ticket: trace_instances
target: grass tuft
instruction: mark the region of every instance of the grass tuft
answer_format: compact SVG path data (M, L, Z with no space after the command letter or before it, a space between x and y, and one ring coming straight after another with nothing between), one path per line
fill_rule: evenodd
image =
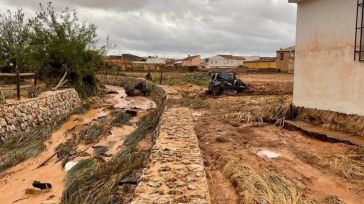
M0 144L0 172L5 170L16 165L25 160L31 158L38 156L41 152L45 150L45 146L44 142L51 137L53 131L57 129L66 119L60 121L53 124L35 128L27 132L20 132L14 133L8 137L9 139L4 142Z
M331 161L330 162L330 167L331 167L336 170L339 174L345 178L350 179L357 179L364 178L364 163L361 162L353 159L347 156L341 155Z
M239 161L235 160L228 163L224 168L223 174L227 177L237 186L237 190L244 196L243 202L247 204L265 203L269 203L302 204L311 204L317 203L306 198L303 194L302 190L298 188L287 178L271 170L265 171L263 175L260 175L251 168L243 164Z
M131 118L131 116L124 111L122 110L116 110L111 113L114 118L112 121L112 124L115 126L119 126L117 127L124 125L130 124L129 122Z

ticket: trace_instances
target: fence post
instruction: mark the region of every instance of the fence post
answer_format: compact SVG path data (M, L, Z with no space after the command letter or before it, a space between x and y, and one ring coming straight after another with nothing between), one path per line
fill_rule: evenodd
M37 84L37 72L34 72L34 85L36 88Z
M163 72L160 72L160 85L162 85L163 76Z
M16 76L17 90L17 99L20 100L20 76L19 71L16 67Z

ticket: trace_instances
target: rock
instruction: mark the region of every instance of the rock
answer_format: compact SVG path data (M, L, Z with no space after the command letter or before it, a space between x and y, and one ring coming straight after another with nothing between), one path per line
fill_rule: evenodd
M149 186L154 188L158 188L163 184L159 181L151 181L146 184Z
M43 190L47 189L51 189L52 187L53 186L49 183L43 182L45 183L38 181L34 181L32 185L33 187Z
M70 161L66 163L64 168L66 172L67 171L68 171L72 169L78 162L74 161Z

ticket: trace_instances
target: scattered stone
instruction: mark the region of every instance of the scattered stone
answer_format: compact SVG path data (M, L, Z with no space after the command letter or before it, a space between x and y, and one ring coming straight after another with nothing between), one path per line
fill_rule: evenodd
M68 171L72 169L78 162L74 161L70 161L66 163L64 168L66 172L67 171Z
M52 187L53 186L49 183L45 183L38 181L34 181L32 185L33 187L43 190L47 189L51 189Z
M125 178L120 181L119 181L118 185L137 185L139 180L137 177L129 177Z
M257 152L257 154L258 156L263 158L265 157L270 159L274 159L279 157L282 156L278 153L274 152L270 150L261 150Z
M161 182L157 181L151 181L146 184L149 186L154 188L158 188L163 184Z

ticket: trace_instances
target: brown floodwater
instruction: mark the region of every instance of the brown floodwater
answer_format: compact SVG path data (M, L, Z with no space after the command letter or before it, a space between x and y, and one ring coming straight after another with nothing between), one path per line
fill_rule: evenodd
M27 160L7 170L0 175L0 202L5 204L9 203L28 204L40 203L43 201L50 200L60 202L64 188L64 179L66 172L61 166L60 162L56 163L57 158L55 157L48 162L45 166L37 169L39 165L50 157L54 153L57 146L67 141L66 132L76 127L88 124L94 120L109 114L111 110L103 107L104 108L95 108L88 111L82 115L75 115L71 117L55 132L46 143L46 150L36 157ZM114 86L107 86L108 89L118 92L117 94L112 94L106 97L106 105L116 108L127 109L135 108L140 110L137 117L131 120L131 125L120 127L113 127L110 135L101 139L97 145L110 147L107 153L110 157L119 151L122 147L125 138L137 128L136 123L147 110L156 107L154 102L144 97L135 97L131 98L127 97L123 88ZM51 191L42 193L37 195L29 195L25 194L26 189L31 188L33 181L38 181L51 183L52 187ZM88 147L79 145L77 149L81 151ZM84 158L76 158L75 161L78 161ZM92 151L91 147L86 151Z

